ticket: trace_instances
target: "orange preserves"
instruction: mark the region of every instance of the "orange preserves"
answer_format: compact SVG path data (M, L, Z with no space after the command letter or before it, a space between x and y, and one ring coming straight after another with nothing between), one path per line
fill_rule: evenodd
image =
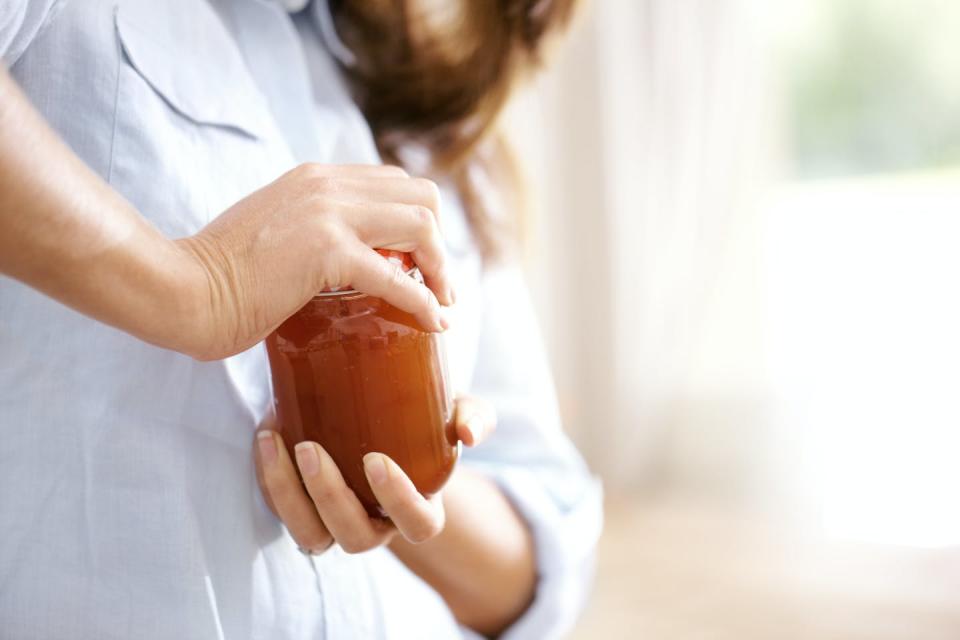
M440 335L423 331L413 316L396 308L380 299L351 291L319 294L268 337L267 342L279 428L293 460L293 447L302 440L316 441L332 456L348 484L371 516L384 516L366 480L361 459L367 452L380 452L389 456L405 471L421 494L429 497L441 489L453 471L459 450L452 420L452 405L447 378L445 356Z

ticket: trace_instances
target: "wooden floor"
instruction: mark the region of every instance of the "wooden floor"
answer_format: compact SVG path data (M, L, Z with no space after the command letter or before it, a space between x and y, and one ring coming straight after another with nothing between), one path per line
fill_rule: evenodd
M597 581L593 596L573 637L577 640L633 638L656 640L802 640L960 640L960 549L928 550L829 542L789 532L763 521L667 503L640 507L608 506L606 527L599 554Z

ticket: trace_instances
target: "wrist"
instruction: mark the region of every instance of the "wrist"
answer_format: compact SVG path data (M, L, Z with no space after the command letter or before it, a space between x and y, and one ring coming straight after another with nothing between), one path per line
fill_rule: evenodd
M174 276L170 284L168 308L173 321L171 325L177 335L170 337L174 344L170 347L194 358L205 361L219 359L231 355L222 340L222 331L218 332L214 298L214 270L209 249L200 237L193 236L172 241L171 246L174 256L173 262L178 267L170 273Z
M114 280L114 298L123 300L121 314L124 318L118 322L109 322L149 343L200 359L204 355L203 345L209 343L208 314L203 295L204 287L203 269L191 256L179 240L171 240L157 234L147 246L129 247L124 252L132 251L141 255L139 259L118 256L114 265L112 260L102 260L102 277L106 280L115 274L126 272L126 277Z
M440 593L459 622L485 635L496 636L526 610L534 596L536 581L536 567L532 536L525 523L494 482L482 474L460 465L442 492L447 526L437 537L419 545L411 544L399 536L388 546L399 560Z

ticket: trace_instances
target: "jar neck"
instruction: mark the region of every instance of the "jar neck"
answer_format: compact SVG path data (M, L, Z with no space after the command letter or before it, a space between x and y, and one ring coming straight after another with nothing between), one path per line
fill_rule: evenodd
M323 291L314 295L313 299L331 299L329 298L342 299L348 297L351 299L365 297L369 295L351 288L334 291ZM425 282L417 266L415 266L406 271L406 275L421 283Z

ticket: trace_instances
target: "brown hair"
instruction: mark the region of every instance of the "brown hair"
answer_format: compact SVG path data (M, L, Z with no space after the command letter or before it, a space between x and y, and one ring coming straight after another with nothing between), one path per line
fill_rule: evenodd
M493 128L517 81L541 64L543 44L548 35L561 31L570 22L576 0L332 0L331 7L340 36L356 58L356 64L346 70L358 102L372 128L384 159L453 183L463 203L470 226L485 258L501 257L516 234L516 218L504 214L519 205L521 183L517 165L503 137ZM425 166L410 167L411 160L404 154L412 149L424 151Z

